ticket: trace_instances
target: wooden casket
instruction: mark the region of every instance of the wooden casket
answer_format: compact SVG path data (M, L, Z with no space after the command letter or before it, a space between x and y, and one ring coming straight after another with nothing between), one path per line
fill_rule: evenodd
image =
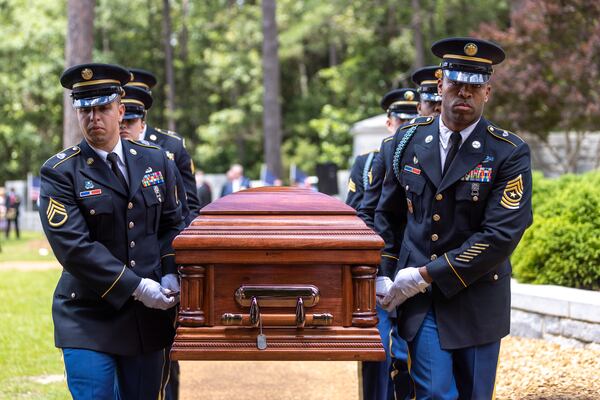
M285 187L270 187L246 190L225 197L205 207L195 221L175 239L174 246L181 279L181 299L176 337L172 350L172 359L185 360L385 360L385 355L376 326L375 293L375 277L383 241L358 218L354 210L336 199L310 190Z

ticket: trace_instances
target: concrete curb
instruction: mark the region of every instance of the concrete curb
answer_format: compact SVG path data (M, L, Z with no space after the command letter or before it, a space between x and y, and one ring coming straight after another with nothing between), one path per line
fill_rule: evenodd
M511 335L542 339L575 347L587 347L600 348L600 292L576 289L550 285L540 285L522 284L512 279L511 288L512 292L511 329Z

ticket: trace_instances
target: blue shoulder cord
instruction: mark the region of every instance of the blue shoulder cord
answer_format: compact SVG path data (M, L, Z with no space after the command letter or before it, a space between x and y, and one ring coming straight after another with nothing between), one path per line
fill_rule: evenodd
M406 146L409 142L417 129L418 125L415 125L406 132L401 140L397 146L394 154L393 163L393 171L399 183L400 181L400 163Z
M363 181L363 187L365 191L369 185L369 181L368 176L369 172L375 153L376 152L370 152L368 156L363 169L362 179Z

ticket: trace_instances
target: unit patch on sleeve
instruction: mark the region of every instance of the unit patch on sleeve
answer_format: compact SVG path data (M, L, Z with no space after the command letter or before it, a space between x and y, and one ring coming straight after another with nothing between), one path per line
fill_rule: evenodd
M67 211L65 206L51 197L46 211L48 222L50 226L56 228L61 226L67 221L68 217Z
M492 168L487 168L482 166L482 164L480 164L472 170L468 172L465 176L460 179L466 181L477 182L481 182L486 183L491 182L492 172Z
M150 186L164 183L164 181L163 176L161 171L156 171L158 172L149 173L144 175L142 181L142 186L144 187L148 187Z
M522 176L520 173L517 177L509 181L508 181L503 193L500 203L503 207L514 210L519 209L522 198L523 192L523 185Z

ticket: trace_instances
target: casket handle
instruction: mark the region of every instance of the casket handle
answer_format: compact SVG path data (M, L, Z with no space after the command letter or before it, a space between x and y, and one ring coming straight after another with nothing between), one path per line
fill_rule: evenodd
M298 327L298 323L296 314L262 314L261 317L263 326L283 326ZM333 315L330 313L312 313L308 314L305 314L304 327L325 326L330 326L333 322ZM229 326L242 326L253 327L249 314L224 313L221 318L222 325Z
M316 286L312 285L284 284L278 284L274 285L241 285L235 292L234 296L237 303L243 307L251 307L253 299L256 298L261 307L293 307L297 306L298 298L302 298L303 307L309 308L318 304L320 296L319 290Z

